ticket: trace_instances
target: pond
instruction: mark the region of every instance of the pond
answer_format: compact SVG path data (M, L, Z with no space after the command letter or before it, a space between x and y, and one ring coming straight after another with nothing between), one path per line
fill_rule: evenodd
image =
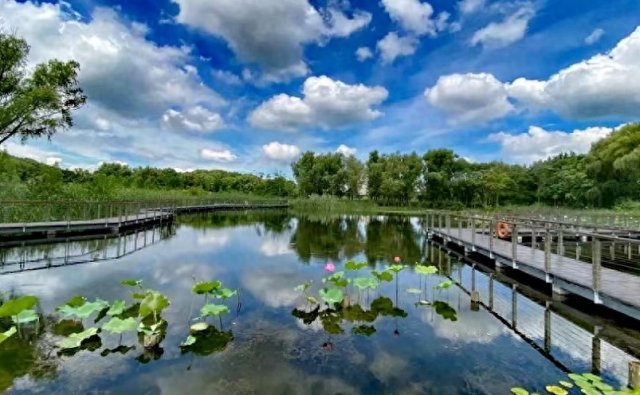
M418 218L347 216L324 218L296 217L285 211L183 216L171 227L94 240L1 247L0 289L9 297L36 295L38 321L0 344L0 391L11 393L117 393L174 394L197 393L252 394L507 394L514 385L542 391L546 385L566 378L567 371L596 371L615 385L626 385L628 362L639 357L640 334L630 326L578 312L571 306L545 299L462 262L426 241ZM132 330L119 335L103 330L73 350L60 350L62 335L104 325L109 316L95 324L99 309L84 319L63 316L73 306L55 310L78 294L107 301L125 300L128 307L137 301L130 296L150 288L166 296L170 305L158 313L167 324L155 347L142 347L147 340ZM210 294L194 294L194 285L213 281ZM204 304L227 307L202 319ZM482 303L471 303L470 291L478 290ZM200 321L209 325L203 332L190 328ZM122 285L122 279L141 280L141 284ZM155 313L146 320L161 322ZM225 287L230 293L224 297L218 292Z

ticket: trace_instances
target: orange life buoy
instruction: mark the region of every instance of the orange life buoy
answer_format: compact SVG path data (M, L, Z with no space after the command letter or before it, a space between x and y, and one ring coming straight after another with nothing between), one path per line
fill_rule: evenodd
M496 226L496 233L499 239L507 239L511 237L512 231L511 225L505 222L498 222Z

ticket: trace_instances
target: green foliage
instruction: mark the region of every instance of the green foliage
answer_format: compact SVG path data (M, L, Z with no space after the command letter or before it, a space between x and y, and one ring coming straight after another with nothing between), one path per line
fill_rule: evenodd
M80 306L74 307L68 304L65 304L56 308L57 312L61 314L66 317L76 317L82 320L86 319L93 314L101 311L109 307L109 303L101 299L97 299L93 302L86 302Z
M140 287L142 283L142 280L128 279L123 279L125 280L121 280L121 284L125 286L132 287Z
M139 309L139 315L142 319L153 315L155 321L157 322L157 318L165 308L167 308L170 304L169 299L164 295L156 291L151 290L147 292L145 298L141 301Z
M376 278L372 277L360 277L353 279L353 283L357 288L362 289L375 289L379 286L379 282Z
M391 282L393 279L393 275L391 272L387 271L377 272L379 271L372 270L371 272L373 276L377 278L380 282L384 281L385 282Z
M107 315L112 316L117 316L122 314L125 310L126 306L126 302L122 300L117 300L112 303L110 308L109 309L106 313Z
M65 62L54 60L36 65L30 76L27 76L27 57L29 53L29 47L26 41L13 35L0 33L0 110L0 144L14 136L19 136L23 139L45 136L50 137L59 130L73 126L72 111L82 106L86 102L86 97L78 85L77 78L80 65L75 61Z
M133 318L130 317L124 320L117 317L113 317L113 318L102 326L102 330L112 333L117 334L121 334L125 332L134 331L137 329L138 325L137 321Z
M436 274L438 273L438 269L434 266L416 265L414 269L414 270L416 274L425 275L431 275Z
M19 315L20 313L24 311L32 308L38 303L38 299L34 296L29 295L7 300L0 307L0 317L11 317Z
M63 339L56 344L62 349L73 349L81 347L82 343L92 337L97 335L99 332L98 328L93 327L78 333L74 333Z
M192 291L197 294L210 294L221 287L222 283L219 281L211 281L207 282L201 282L197 283L192 287Z
M345 263L345 269L351 271L357 271L362 269L368 266L366 262L363 262L357 263L353 261L349 261Z
M336 288L324 288L319 291L319 295L323 301L330 305L343 302L344 297L343 290Z
M213 316L217 316L228 313L230 311L228 307L225 305L211 304L207 304L202 307L200 311L201 317Z
M0 333L0 344L1 344L12 336L17 333L17 331L16 327L12 326L11 328L4 332Z

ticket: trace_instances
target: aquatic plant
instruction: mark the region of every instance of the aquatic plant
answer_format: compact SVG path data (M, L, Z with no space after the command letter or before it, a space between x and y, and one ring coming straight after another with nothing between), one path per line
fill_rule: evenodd
M545 389L547 393L555 395L567 395L579 392L585 395L622 395L626 394L635 395L640 395L640 389L621 388L617 389L613 386L605 382L602 377L591 373L575 374L577 373L570 373L567 380L561 380L558 384L546 385ZM534 395L537 393L530 392L526 389L521 387L513 387L510 392L516 395Z

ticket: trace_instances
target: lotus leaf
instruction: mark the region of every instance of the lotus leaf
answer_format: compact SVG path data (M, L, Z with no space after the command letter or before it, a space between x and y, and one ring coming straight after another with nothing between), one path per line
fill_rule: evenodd
M2 333L0 333L0 344L7 340L8 339L16 333L17 333L17 331L16 327L11 327L10 329Z
M319 290L319 294L320 296L326 303L331 304L340 303L343 301L344 297L342 290L336 288L332 288L328 289L327 288Z
M58 346L63 349L72 349L77 348L81 346L82 342L96 335L100 332L98 328L93 327L86 330L82 332L72 334L68 337L62 340L58 344Z
M209 304L205 304L201 309L201 315L202 317L211 316L216 316L227 313L231 310L225 305Z
M117 334L121 334L125 332L131 331L135 331L138 325L135 319L131 318L123 319L125 320L115 317L108 322L102 326L102 329L111 333Z
M362 269L366 267L368 263L364 262L357 263L353 261L349 261L345 263L345 269L351 271L357 271Z
M211 293L215 290L216 290L222 286L222 283L219 281L210 281L208 282L200 282L196 284L192 287L192 291L197 294L202 294Z
M35 296L28 295L8 300L0 306L0 317L11 317L17 315L24 310L31 309L37 304L38 300Z
M437 267L434 266L416 265L414 269L415 273L423 275L432 275L437 273L438 271Z

